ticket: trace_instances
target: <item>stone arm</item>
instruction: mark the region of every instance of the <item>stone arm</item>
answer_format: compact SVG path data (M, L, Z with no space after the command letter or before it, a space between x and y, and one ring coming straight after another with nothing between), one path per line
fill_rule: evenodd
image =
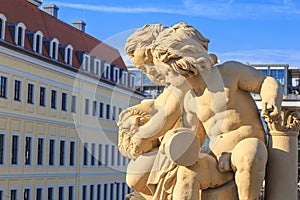
M244 90L248 92L253 92L261 95L262 103L262 115L267 115L273 119L277 119L280 114L282 98L282 90L281 86L279 82L273 78L265 75L251 66L245 65L241 63L235 62L228 62L224 64L225 74L231 75L238 79L238 85L239 89Z

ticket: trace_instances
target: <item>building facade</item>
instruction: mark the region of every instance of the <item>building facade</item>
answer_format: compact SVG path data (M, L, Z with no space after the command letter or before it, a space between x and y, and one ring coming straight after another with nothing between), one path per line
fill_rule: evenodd
M57 19L58 8L54 5L46 5L44 11L39 8L40 1L10 0L0 0L0 171L0 200L7 199L41 200L86 199L123 199L130 190L125 183L125 170L128 160L119 153L117 146L118 133L116 123L119 113L124 109L140 102L145 97L134 89L135 76L128 71L118 51L85 33L83 21L77 21L74 27Z

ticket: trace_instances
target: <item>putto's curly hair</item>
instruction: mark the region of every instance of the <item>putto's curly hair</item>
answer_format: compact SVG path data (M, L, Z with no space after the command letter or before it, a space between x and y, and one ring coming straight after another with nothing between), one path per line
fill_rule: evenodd
M209 68L217 62L217 58L215 55L207 53L209 40L193 27L183 22L182 22L166 29L160 33L157 37L155 41L152 45L152 51L153 59L169 64L176 72L182 75L194 76L203 71Z
M126 44L125 45L125 51L128 56L133 56L134 51L137 49L149 49L152 47L151 46L159 34L161 32L167 28L163 25L159 24L146 24L141 28L137 29L127 40Z

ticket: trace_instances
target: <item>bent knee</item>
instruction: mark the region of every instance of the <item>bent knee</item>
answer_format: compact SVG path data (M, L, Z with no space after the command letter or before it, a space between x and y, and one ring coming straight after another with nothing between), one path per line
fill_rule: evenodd
M256 138L248 138L239 142L234 148L232 152L231 160L233 169L238 170L257 170L259 171L264 170L267 162L268 153L267 152L266 145L260 140Z

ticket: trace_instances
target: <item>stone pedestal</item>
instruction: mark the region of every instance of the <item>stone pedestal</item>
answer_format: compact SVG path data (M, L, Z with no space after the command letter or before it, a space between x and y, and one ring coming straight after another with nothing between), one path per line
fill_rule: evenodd
M299 120L300 118L300 108L296 107L282 107L281 120L273 121L267 118L266 121L268 125L269 130L268 153L268 160L266 176L265 181L265 200L280 200L284 199L295 200L297 199L297 195L298 169L297 171L298 163L298 152L297 148L298 144L298 135L300 128Z

